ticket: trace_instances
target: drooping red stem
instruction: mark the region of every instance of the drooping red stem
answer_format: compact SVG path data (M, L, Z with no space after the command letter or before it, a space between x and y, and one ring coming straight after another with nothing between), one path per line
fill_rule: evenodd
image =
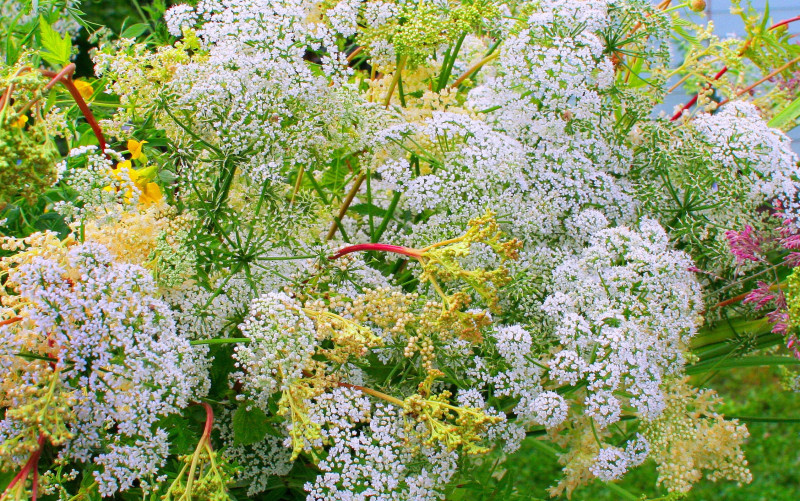
M72 76L75 70L75 63L71 63L57 73L47 70L40 70L43 75L48 76L52 78L51 82L47 84L46 89L51 88L55 83L60 81L67 89L81 111L92 130L98 141L101 152L105 152L106 146L106 142L100 126L83 97L75 85Z
M418 258L422 255L422 251L412 248L388 244L372 243L368 243L366 244L358 244L342 248L333 255L329 257L330 260L334 260L351 253L362 251L370 251L387 252L405 255L411 257Z
M213 426L214 416L213 410L210 404L204 402L200 404L205 408L206 414L206 420L203 434L203 438L210 439L211 434Z
M18 474L13 478L6 488L1 497L5 498L7 493L11 491L19 481L25 481L32 470L34 471L33 476L32 499L35 501L37 497L38 465L39 458L43 450L46 438L44 434L40 433L37 442L38 447L36 451L34 451Z
M682 106L680 110L676 114L672 116L671 121L676 121L682 116L683 112L691 108L697 101L699 96L698 92L692 99ZM774 24L767 29L770 31L782 26L784 26L800 20L800 15L792 18L786 19ZM718 80L720 78L728 71L728 67L724 66L712 79L712 81ZM748 39L745 43L744 47L740 50L739 55L742 55L752 43L752 39ZM710 83L706 85L706 89L710 88Z
M48 70L40 70L43 75L51 77L51 81L45 86L44 90L49 90L53 88L59 81L66 77L70 77L74 72L76 68L75 63L71 63L62 68L58 73L51 72Z

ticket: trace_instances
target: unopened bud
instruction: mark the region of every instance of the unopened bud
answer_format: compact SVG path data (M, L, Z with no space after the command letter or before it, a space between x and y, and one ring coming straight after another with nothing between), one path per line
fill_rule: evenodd
M689 2L689 6L692 11L697 12L701 12L705 10L706 8L706 1L704 0L690 0Z

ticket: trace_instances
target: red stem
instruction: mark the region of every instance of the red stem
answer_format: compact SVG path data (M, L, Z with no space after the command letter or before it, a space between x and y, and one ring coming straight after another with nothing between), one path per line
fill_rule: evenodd
M65 77L71 77L72 73L73 75L76 68L75 63L70 63L57 73L51 72L47 70L41 70L41 73L45 76L51 76L51 81L45 86L44 90L49 90Z
M708 309L711 310L724 307L733 304L737 303L745 299L748 293L744 293L729 299L720 302Z
M87 104L74 84L71 78L66 79L61 81L67 88L92 129L95 135L98 140L101 152L105 153L106 143L103 133L98 123Z
M212 407L207 403L204 402L200 404L205 408L206 414L206 420L203 434L203 438L210 438L213 426L214 415Z
M12 318L2 321L0 321L0 326L3 326L11 324L22 320L22 317L12 317Z
M103 133L97 121L86 102L75 85L71 77L75 69L75 65L72 62L57 73L47 70L40 70L43 75L52 77L51 81L46 87L47 90L58 81L64 84L86 119L98 141L101 152L105 153L106 143Z
M20 471L11 481L3 493L0 497L5 498L6 494L20 481L25 481L32 469L34 472L32 495L32 499L35 501L37 494L38 468L38 462L45 443L45 435L41 432L37 441L38 449L32 453L30 457Z
M691 108L697 101L699 96L699 92L688 102L682 106L682 107L671 119L671 121L676 121L682 116L683 112ZM769 31L773 30L781 26L787 25L793 22L800 20L800 16L795 17L783 20L773 25L768 28ZM712 79L712 81L718 80L721 77L728 71L728 67L724 66ZM744 48L740 51L740 55L742 55L752 42L752 38L746 42ZM710 82L706 85L706 89L710 88Z
M37 501L38 489L38 467L34 467L36 468L33 468L33 474L32 495L32 501ZM38 462L38 457L37 459L37 464Z
M365 244L358 244L342 248L333 255L329 257L330 260L334 260L352 252L365 251L372 251L387 252L405 255L411 257L418 258L423 254L420 250L397 245L374 243L369 243Z

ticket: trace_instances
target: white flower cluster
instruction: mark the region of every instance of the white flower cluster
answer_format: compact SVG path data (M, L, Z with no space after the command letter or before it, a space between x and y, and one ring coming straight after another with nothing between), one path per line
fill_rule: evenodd
M343 83L342 78L352 72L336 43L336 33L321 23L308 22L317 4L306 0L237 0L224 2L203 0L193 9L185 5L177 5L167 12L166 20L171 34L180 33L182 29L197 26L196 33L208 54L207 58L177 66L170 88L177 96L180 107L193 116L193 127L214 141L227 154L244 156L249 159L240 167L258 182L281 179L283 165L307 165L316 160L327 161L332 153L345 144L355 152L359 150L378 112L375 106L357 99L354 88ZM341 31L350 32L355 19L344 20L353 9L342 2L333 9L333 18ZM307 46L325 52L317 66L304 59ZM318 74L315 68L321 68L323 75ZM341 85L330 86L331 80Z
M417 213L431 209L435 214L413 227L411 233L411 244L451 237L470 219L484 213L488 207L500 214L516 214L508 222L509 231L531 246L555 241L580 242L581 232L564 231L564 224L579 226L587 223L581 215L587 207L605 206L607 214L616 220L632 220L635 207L633 198L623 190L624 182L598 169L596 165L606 165L610 171L619 170L622 161L603 140L568 132L564 119L541 119L541 135L535 142L541 145L531 149L524 144L526 138L497 131L489 124L466 115L449 112L434 112L432 117L416 124L399 124L381 132L384 144L405 145L401 148L386 147L392 154L376 168L385 179L388 188L402 190L405 206ZM404 155L409 149L430 162L430 173L416 176ZM381 150L381 158L387 154Z
M93 461L101 467L95 474L102 496L131 488L136 482L157 474L168 456L169 445L166 432L157 427L159 419L178 412L208 392L207 363L185 338L180 337L168 306L157 298L157 288L148 272L139 266L116 262L105 248L97 244L87 243L53 248L12 269L8 281L26 302L26 324L41 342L47 342L57 350L58 361L54 363L67 390L72 391L75 399L68 424L72 436L58 453L64 460ZM14 338L7 327L0 327L5 342L11 342Z
M520 399L513 410L521 424L533 421L545 424L537 418L542 418L549 423L554 423L560 414L556 408L544 409L545 401L538 398L542 394L541 379L544 369L537 363L531 350L532 340L530 333L518 325L498 326L491 334L495 346L503 361L500 370L490 371L485 361L477 356L475 360L476 367L472 375L478 388L488 384L492 385L494 396L505 396Z
M334 444L328 449L326 458L320 461L318 466L322 472L313 482L306 483L307 499L316 501L413 499L422 501L444 499L441 490L456 472L458 454L443 447L434 449L426 446L413 447L409 442L415 438L406 431L401 409L381 403L374 404L369 414L369 402L358 391L339 388L317 404L317 411L312 414L327 430L326 437ZM363 426L357 425L368 418L368 423Z
M268 400L273 393L287 389L291 382L302 377L302 373L316 349L315 327L311 319L307 317L299 303L284 293L266 293L252 301L249 315L240 326L243 335L249 339L249 343L236 345L234 355L236 366L242 370L233 376L240 380L256 404L263 409L268 409Z
M630 402L641 415L651 419L659 415L665 406L660 385L665 375L679 373L683 366L683 352L698 327L699 315L703 308L699 285L689 270L692 261L684 254L670 249L667 235L655 221L643 220L638 231L625 227L603 230L592 237L590 246L578 257L566 260L554 272L554 290L542 306L555 324L555 333L563 350L549 361L551 379L572 384L585 379L589 393L586 402L586 412L602 427L619 420L622 402L613 392L624 391L630 395Z
M237 480L248 482L247 495L254 496L266 490L269 486L270 477L287 475L294 465L291 461L291 450L284 447L283 439L267 433L263 440L247 445L242 445L235 442L233 430L231 424L233 412L228 411L221 414L218 418L220 437L224 445L222 453L229 461L237 464Z
M641 434L637 434L634 439L629 440L625 448L610 446L602 448L596 456L595 461L589 469L592 474L603 481L612 481L620 478L631 468L638 466L646 459L649 453L649 443Z
M554 428L566 420L568 413L568 405L564 397L553 391L544 391L537 396L531 404L532 411L536 422L548 428Z
M798 165L798 156L792 151L789 138L779 130L769 127L753 104L745 102L733 101L715 114L700 114L690 123L710 145L709 155L715 164L715 171L721 181L717 187L721 190L729 190L734 187L739 189L738 198L747 198L755 206L775 200L781 203L788 217L796 222L800 216L800 169Z

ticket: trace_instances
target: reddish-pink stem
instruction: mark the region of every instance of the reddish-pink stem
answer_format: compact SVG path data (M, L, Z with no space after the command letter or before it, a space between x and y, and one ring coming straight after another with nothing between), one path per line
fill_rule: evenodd
M699 97L699 92L692 99L682 106L680 110L676 114L672 116L671 121L677 121L683 114L683 112L691 108L697 101ZM773 30L781 26L784 26L800 20L800 16L795 17L783 20L769 27L768 30ZM722 77L728 70L728 66L724 66L711 80L715 81ZM740 56L749 47L752 42L752 39L746 42L742 50L740 52ZM710 83L707 83L706 89L710 88Z
M41 70L41 73L46 76L51 76L51 80L46 85L44 89L48 90L52 89L55 85L57 83L66 77L71 77L72 73L73 75L76 68L75 63L70 63L63 68L57 73L51 72L47 70Z
M207 403L204 402L200 404L205 408L206 414L206 420L203 434L203 438L210 439L211 434L213 426L214 415L212 407Z
M37 496L38 466L38 462L46 440L45 435L41 432L37 441L38 448L32 454L18 474L10 482L1 497L5 497L7 493L11 491L19 481L25 481L32 470L34 471L33 476L32 499L35 501Z
M397 245L374 243L369 243L365 244L358 244L342 248L333 255L328 258L332 260L339 258L350 253L361 251L370 251L387 252L405 255L411 257L418 258L423 254L420 250Z
M57 73L46 70L40 70L43 75L52 77L51 81L46 88L50 88L56 82L60 81L67 89L86 119L98 141L101 152L105 152L106 146L106 142L100 126L89 107L72 80L71 76L75 69L75 65L71 63Z
M37 501L38 491L38 467L34 467L33 469L33 473L32 496L32 501ZM38 459L37 462L38 464Z

